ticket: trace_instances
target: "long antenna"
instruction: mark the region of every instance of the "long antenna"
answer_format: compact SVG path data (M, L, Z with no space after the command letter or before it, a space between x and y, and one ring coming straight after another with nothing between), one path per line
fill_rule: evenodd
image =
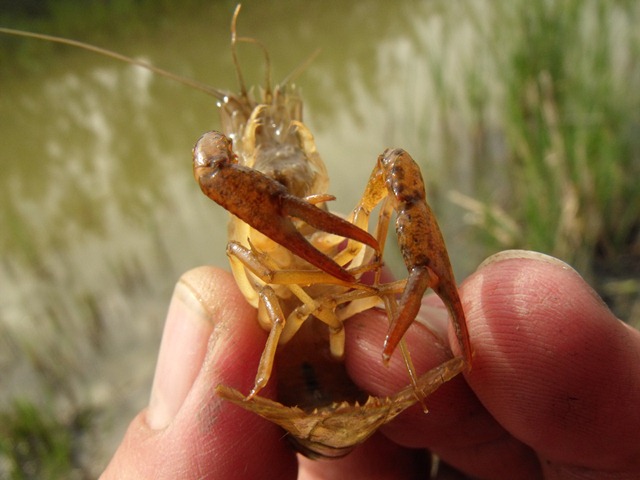
M222 91L200 82L175 74L171 72L155 66L147 62L120 54L107 49L82 42L61 37L18 30L0 27L0 33L48 41L61 44L75 47L143 68L159 75L177 82L205 93L220 100L224 100L227 95Z
M237 78L242 96L245 98L247 97L247 90L246 86L239 63L237 56L237 50L236 46L237 40L236 30L237 18L239 14L241 8L241 4L237 4L236 8L232 17L231 30L231 52L236 71Z
M270 103L271 95L271 64L269 55L266 46L255 38L249 37L237 37L236 30L237 18L241 8L241 4L238 4L235 10L232 18L231 31L232 35L231 48L232 55L242 96L246 98L247 96L247 91L245 82L241 70L237 56L237 51L236 46L237 42L253 43L261 49L264 55L266 68L265 91L266 103Z
M320 53L322 49L318 48L305 60L292 71L281 81L280 81L276 87L276 91L280 90L283 86L293 82L299 76L307 69Z

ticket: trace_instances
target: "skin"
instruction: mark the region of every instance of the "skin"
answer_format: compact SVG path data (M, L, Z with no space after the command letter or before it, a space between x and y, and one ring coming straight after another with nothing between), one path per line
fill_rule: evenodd
M493 256L461 285L460 294L466 314L474 352L473 370L451 381L427 399L428 415L418 405L406 411L343 460L311 461L294 455L277 427L214 396L213 389L221 382L249 392L266 336L228 273L206 266L187 272L178 283L170 306L149 406L135 417L102 478L189 478L234 479L279 478L283 479L362 478L392 479L428 478L428 449L467 475L480 478L613 479L640 479L640 332L617 320L602 301L574 270L557 260L531 252L511 251ZM347 322L347 365L352 377L364 388L381 396L409 383L399 355L394 354L388 368L381 364L381 348L388 325L383 315L371 310ZM418 372L440 363L448 354L433 337L433 332L458 352L453 329L447 324L445 307L433 296L426 296L418 319L407 332L407 342ZM467 478L444 467L439 478ZM262 393L269 396L271 382Z

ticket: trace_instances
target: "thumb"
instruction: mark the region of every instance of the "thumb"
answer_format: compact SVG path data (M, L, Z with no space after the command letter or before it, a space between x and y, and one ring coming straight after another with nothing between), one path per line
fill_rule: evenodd
M101 478L171 479L178 478L261 478L266 475L275 478L295 478L296 461L293 453L281 439L282 435L277 427L217 397L214 390L219 383L229 384L244 391L249 391L266 337L255 320L255 310L248 305L229 274L210 267L201 267L185 273L176 286L168 312L154 379L149 407L139 413L131 423L122 442Z
M614 317L603 302L575 271L560 261L532 252L510 251L491 257L464 287L465 298L474 300L466 305L476 348L473 369L467 376L467 381L485 407L514 436L537 452L546 478L566 478L589 472L616 472L616 478L636 478L640 473L640 409L640 333Z

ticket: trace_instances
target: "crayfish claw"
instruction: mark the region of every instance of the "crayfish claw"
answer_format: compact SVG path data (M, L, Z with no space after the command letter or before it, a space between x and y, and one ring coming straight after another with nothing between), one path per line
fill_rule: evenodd
M432 287L437 280L431 270L427 267L414 267L410 273L404 290L400 299L399 312L392 320L386 337L384 343L382 356L385 363L387 363L408 329L415 319L421 307L421 300L427 288Z
M315 206L308 202L292 195L290 195L283 199L283 212L287 215L301 219L314 228L330 233L354 240L369 246L379 252L379 243L371 234L340 217Z

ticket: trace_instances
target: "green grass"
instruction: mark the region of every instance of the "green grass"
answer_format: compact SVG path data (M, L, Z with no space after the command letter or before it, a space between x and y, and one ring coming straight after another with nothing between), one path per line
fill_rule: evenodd
M80 464L79 455L81 448L80 440L84 431L88 430L91 416L88 412L76 411L71 419L60 419L48 408L25 401L15 400L10 408L0 413L0 477L15 480L42 479L74 479L89 478L88 474Z
M477 195L483 199L483 208L474 207L489 241L499 248L529 248L551 254L567 261L589 278L593 278L604 265L614 265L625 259L639 265L640 237L640 38L635 27L640 20L640 8L636 2L617 2L570 0L556 1L536 0L494 3L495 9L486 22L478 21L476 26L498 72L498 84L484 88L496 92L491 105L498 105L500 130L504 136L505 147L501 158L485 159L488 165L501 165L500 183ZM486 105L475 96L468 98L480 118ZM479 91L474 79L466 90L471 93Z

